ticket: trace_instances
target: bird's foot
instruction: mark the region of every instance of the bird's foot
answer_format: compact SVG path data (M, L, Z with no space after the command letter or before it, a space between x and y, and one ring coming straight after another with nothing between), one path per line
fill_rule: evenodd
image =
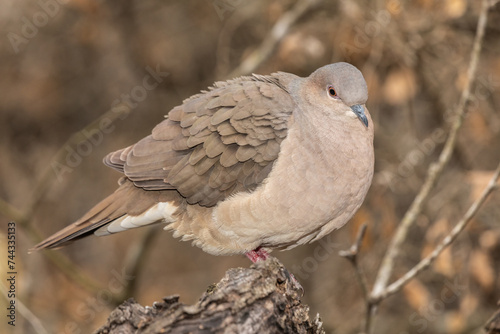
M256 249L248 252L244 254L252 261L252 263L260 262L258 261L264 261L268 259L270 255L263 249L259 247L259 248Z
M254 263L267 260L270 256L268 252L263 249L259 247L259 248L255 249L244 254ZM291 283L294 288L300 291L301 291L301 296L305 295L304 294L304 289L292 273L290 273L287 269L283 267L283 271L284 275L289 282Z

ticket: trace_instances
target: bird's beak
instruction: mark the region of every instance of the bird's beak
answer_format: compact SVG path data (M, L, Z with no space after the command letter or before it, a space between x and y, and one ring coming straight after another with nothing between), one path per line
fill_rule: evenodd
M368 120L365 113L363 105L359 104L355 105L350 106L350 107L355 114L362 122L367 128L368 126Z

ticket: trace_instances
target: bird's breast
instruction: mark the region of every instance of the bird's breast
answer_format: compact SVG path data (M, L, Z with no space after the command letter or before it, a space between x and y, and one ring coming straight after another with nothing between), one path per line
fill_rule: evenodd
M251 193L241 193L220 203L214 211L214 220L221 232L239 238L243 241L270 247L282 247L305 242L313 238L319 233L324 233L340 227L348 221L361 204L369 187L373 173L372 141L368 140L364 143L357 142L353 145L340 142L331 132L327 133L316 132L311 138L298 129L291 128L286 138L282 143L281 151L268 177L261 186Z

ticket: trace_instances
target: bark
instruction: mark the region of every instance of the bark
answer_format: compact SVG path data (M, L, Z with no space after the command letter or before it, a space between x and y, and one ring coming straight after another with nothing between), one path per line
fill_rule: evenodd
M139 333L143 334L164 333L324 333L321 320L318 315L313 321L309 317L309 308L300 301L303 291L298 283L277 259L271 258L247 268L237 268L228 270L220 282L209 287L196 304L192 305L185 305L179 302L179 296L171 296L163 298L163 302L155 302L152 307L144 307L130 299L118 306L110 315L106 324L96 331L97 334L112 333Z

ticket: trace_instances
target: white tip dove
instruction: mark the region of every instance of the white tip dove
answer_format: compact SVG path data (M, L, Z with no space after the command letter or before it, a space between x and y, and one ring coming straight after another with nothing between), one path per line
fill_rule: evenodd
M276 248L287 249L316 240L345 224L362 204L372 179L374 166L373 125L366 107L367 87L361 72L348 63L335 63L320 68L306 78L281 72L265 76L254 75L216 83L209 89L187 99L168 113L168 118L157 125L150 135L131 146L106 155L104 163L124 174L116 191L93 208L80 219L35 246L32 250L58 247L72 240L92 234L105 235L162 221L181 240L192 240L193 244L214 255L246 254L252 261L267 257L266 251Z

